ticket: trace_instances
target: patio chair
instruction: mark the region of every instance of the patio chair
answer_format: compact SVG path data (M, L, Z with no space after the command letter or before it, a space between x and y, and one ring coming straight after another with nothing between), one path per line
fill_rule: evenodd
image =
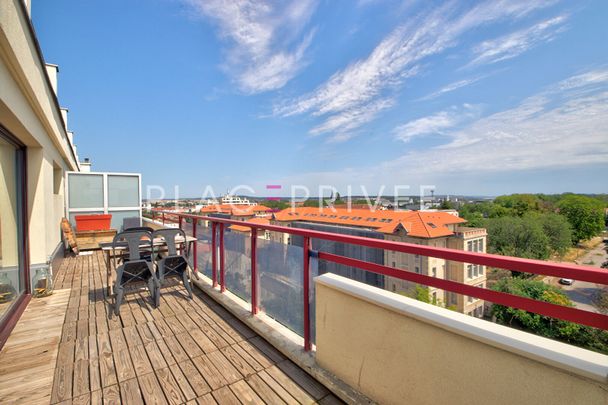
M114 237L112 244L113 254L114 260L116 260L116 248L127 246L128 255L116 269L116 280L114 284L115 300L114 312L118 317L125 292L125 286L132 283L141 282L146 283L155 306L158 307L160 303L160 284L157 278L152 257L154 257L154 251L153 238L151 232L141 231L126 231L118 234Z
M192 288L189 270L188 253L189 255L189 247L186 241L186 236L184 231L180 229L158 229L152 234L154 239L162 239L166 243L167 249L167 254L163 256L157 261L158 271L158 278L162 286L167 277L172 277L176 276L181 278L190 298L193 298ZM184 246L180 255L177 250L176 237L183 237Z
M127 217L123 218L123 225L122 230L124 231L141 227L141 222L139 217Z

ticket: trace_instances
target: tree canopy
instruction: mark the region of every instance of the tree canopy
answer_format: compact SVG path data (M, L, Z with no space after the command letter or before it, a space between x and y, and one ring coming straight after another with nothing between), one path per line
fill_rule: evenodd
M495 304L492 308L492 313L498 323L513 326L546 337L558 340L608 354L608 332L582 325L549 317L518 309ZM562 291L541 281L518 278L505 278L498 281L492 288L497 291L503 292L564 306L572 307L573 303Z
M572 241L576 243L582 240L588 239L596 235L601 232L605 225L605 219L603 209L604 205L599 200L585 196L579 195L570 195L560 200L557 204L560 213L566 217L572 226Z

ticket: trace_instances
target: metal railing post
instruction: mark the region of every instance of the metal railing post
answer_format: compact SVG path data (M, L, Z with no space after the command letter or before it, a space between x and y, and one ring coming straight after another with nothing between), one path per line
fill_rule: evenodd
M183 227L183 218L182 216L178 214L178 226L181 230Z
M165 225L165 214L166 213L162 212L162 217L161 215L162 219L162 224L164 228Z
M212 285L214 288L217 287L217 236L216 238L217 224L214 222L212 222Z
M251 282L251 309L252 315L256 315L258 313L257 282L257 265L256 261L257 239L257 229L252 227L251 232Z
M310 326L310 284L310 238L304 235L303 240L303 301L304 341L304 351L311 351Z
M198 272L197 251L197 236L196 234L198 219L193 219L192 235L195 239L193 243L194 250L193 251L193 268L194 274Z
M225 282L225 263L224 240L224 224L220 222L219 237L220 238L219 245L219 250L220 250L219 254L220 266L220 290L222 293L226 291Z

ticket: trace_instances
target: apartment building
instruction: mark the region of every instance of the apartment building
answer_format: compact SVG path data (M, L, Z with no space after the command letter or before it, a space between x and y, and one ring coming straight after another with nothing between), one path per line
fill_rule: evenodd
M487 233L484 228L457 227L453 237L448 238L447 243L448 248L468 251L486 253ZM448 261L447 264L447 279L484 288L486 287L486 270L485 266L476 264ZM479 317L483 315L484 309L484 301L471 297L447 292L446 303L449 306L454 307L460 312Z
M466 221L458 216L457 211L404 211L357 209L302 207L293 209L287 209L274 214L271 223L285 226L300 227L338 233L366 232L366 236L376 237L388 240L436 247L485 252L487 234L485 229L461 227ZM385 250L380 258L374 257L373 249L359 246L357 252L352 252L342 246L323 244L324 248L334 252L339 248L341 254L420 274L485 286L485 267L447 261L442 259ZM455 294L447 296L443 290L429 287L429 297L432 302L455 309L460 312L479 317L483 315L483 301ZM353 269L342 275L400 294L411 295L415 293L416 284L411 282L391 277L377 276L374 280L362 279L363 275L368 278L369 274L358 273ZM278 242L290 244L297 244L296 238L286 238L284 234L271 232L271 239Z
M61 108L57 98L58 66L45 62L31 23L28 2L10 0L0 2L0 347L31 298L32 280L37 271L48 269L62 250L60 221L65 214L64 180L66 171L80 171L80 165L73 134L67 127L67 109Z

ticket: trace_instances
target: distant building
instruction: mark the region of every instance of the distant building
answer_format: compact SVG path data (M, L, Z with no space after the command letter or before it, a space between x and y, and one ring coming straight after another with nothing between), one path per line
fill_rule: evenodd
M233 195L227 194L222 196L219 201L216 199L207 199L197 206L198 207L202 208L210 206L221 205L239 205L254 206L258 204L256 202L252 202L248 199L244 197L235 196Z
M253 218L257 218L270 217L272 210L271 208L261 205L241 205L220 204L216 205L212 205L201 208L199 212L202 215L208 216L214 214L223 214L227 218L235 220L247 221ZM209 227L208 221L205 221L204 226Z
M451 211L402 211L358 209L351 210L309 207L287 209L274 214L271 223L284 226L289 226L384 239L436 247L485 252L487 234L485 229L460 227L466 221ZM375 255L375 249L358 246L354 251L351 246L340 243L317 242L313 241L313 249L322 249L330 252L389 266L430 276L463 282L468 284L485 286L486 278L486 267L447 261L442 259L385 250L379 257ZM393 292L412 295L415 289L415 283L391 277L375 275L370 279L370 273L343 267L318 269L334 272ZM461 296L447 294L441 290L429 286L431 300L470 315L483 316L483 301ZM271 232L271 239L281 243L301 245L301 240L282 233Z

